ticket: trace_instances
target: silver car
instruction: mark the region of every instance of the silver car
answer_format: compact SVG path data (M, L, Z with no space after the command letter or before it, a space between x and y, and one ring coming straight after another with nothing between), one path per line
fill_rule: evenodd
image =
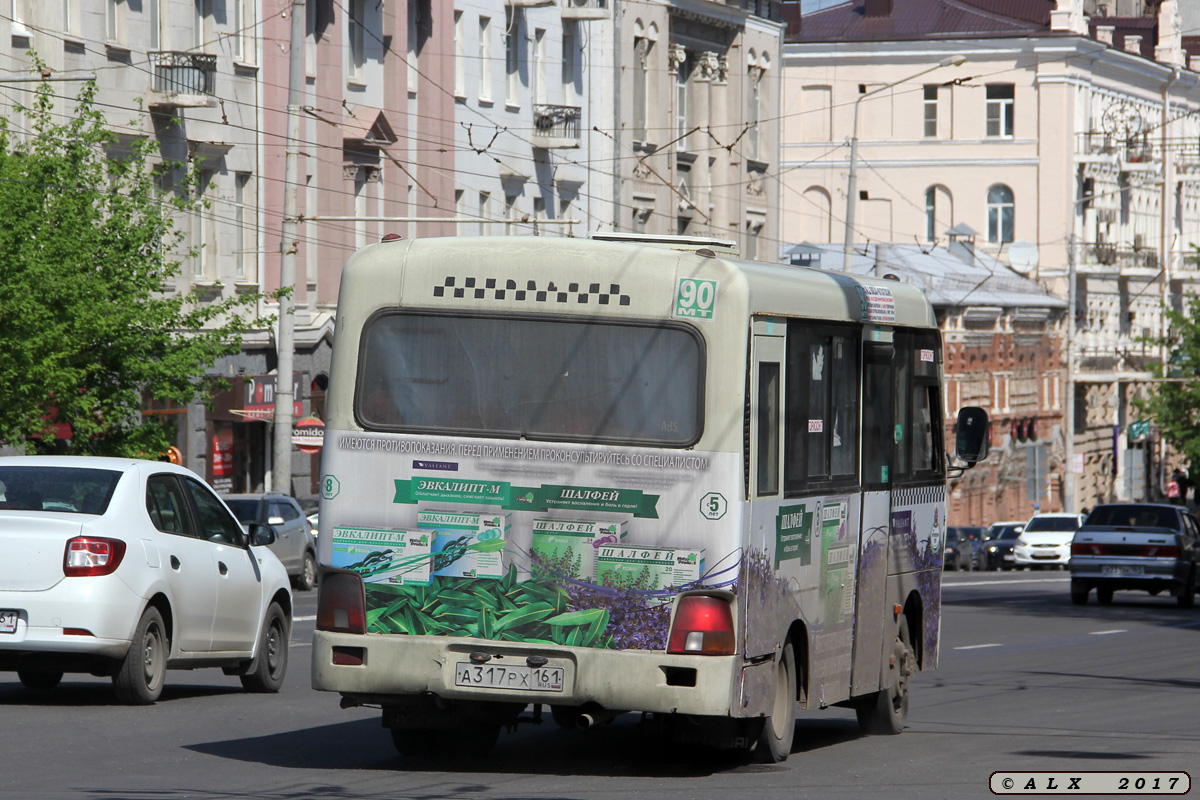
M296 589L311 590L316 584L316 538L308 519L295 499L282 493L269 492L249 494L228 494L222 498L244 526L253 523L271 525L276 532L276 540L270 547L285 567Z

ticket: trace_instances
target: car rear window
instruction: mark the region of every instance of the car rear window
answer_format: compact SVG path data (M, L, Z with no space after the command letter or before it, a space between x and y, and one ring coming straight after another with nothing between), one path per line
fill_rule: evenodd
M98 516L105 513L117 485L123 474L119 471L77 467L44 467L23 465L0 467L0 510L30 510L63 513L81 513Z
M1067 517L1034 517L1025 527L1025 532L1054 531L1073 531L1078 529L1079 525L1077 517L1073 516Z
M1152 527L1178 530L1180 526L1179 517L1173 510L1144 505L1118 505L1098 507L1091 512L1085 522L1085 526L1122 527Z

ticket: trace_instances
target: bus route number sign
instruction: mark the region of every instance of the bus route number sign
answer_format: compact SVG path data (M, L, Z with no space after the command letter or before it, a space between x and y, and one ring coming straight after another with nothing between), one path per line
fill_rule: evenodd
M674 317L708 320L714 319L717 281L679 277L675 304Z

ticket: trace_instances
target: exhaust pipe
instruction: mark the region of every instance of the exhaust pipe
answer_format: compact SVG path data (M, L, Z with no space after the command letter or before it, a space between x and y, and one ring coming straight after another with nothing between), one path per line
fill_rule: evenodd
M623 711L605 709L597 705L591 705L579 714L576 719L576 727L580 729L587 729L611 721L616 717L624 713Z

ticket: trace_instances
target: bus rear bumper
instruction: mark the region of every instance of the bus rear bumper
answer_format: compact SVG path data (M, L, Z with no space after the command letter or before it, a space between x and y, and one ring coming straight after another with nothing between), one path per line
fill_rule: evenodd
M388 705L390 698L402 703L404 698L431 694L449 701L467 701L574 706L595 704L605 709L708 716L755 716L755 712L737 705L743 661L739 656L707 656L673 655L661 651L607 650L444 637L422 637L388 634L356 634L316 631L313 640L312 685L315 690L337 692L357 703ZM482 680L485 685L462 685L469 680Z

